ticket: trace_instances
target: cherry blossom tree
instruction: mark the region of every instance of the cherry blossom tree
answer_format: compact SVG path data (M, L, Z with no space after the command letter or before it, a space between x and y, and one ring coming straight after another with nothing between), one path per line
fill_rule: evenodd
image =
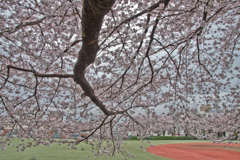
M123 0L12 0L1 0L0 27L0 68L0 124L11 123L13 132L14 128L19 128L17 134L12 134L2 143L4 147L13 137L34 139L34 145L44 144L49 145L56 140L50 135L56 130L62 134L62 140L58 142L67 143L74 149L77 144L91 137L104 137L112 143L109 150L106 154L115 153L121 144L114 142L113 132L118 130L120 122L128 120L141 127L141 121L133 117L137 113L150 108L164 107L169 109L170 114L177 116L195 117L199 123L204 119L196 118L198 109L202 104L218 103L218 111L223 114L222 118L228 118L239 119L239 73L240 1L235 0ZM80 133L84 131L89 131L89 136L73 140L69 140L74 133ZM26 146L21 144L20 149L25 150ZM228 124L226 128L231 127L232 123Z

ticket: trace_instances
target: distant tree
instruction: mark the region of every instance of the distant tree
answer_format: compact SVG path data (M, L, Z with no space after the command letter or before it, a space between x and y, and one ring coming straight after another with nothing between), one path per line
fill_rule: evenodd
M105 139L113 139L113 131L118 129L119 122L128 120L140 126L141 122L133 118L136 113L146 109L164 105L169 110L169 114L196 117L198 106L218 101L218 111L224 114L230 114L231 118L239 119L239 82L240 76L239 72L240 4L239 0L108 0L1 0L0 7L0 45L0 123L10 122L21 128L14 137L34 138L36 146L40 144L48 145L56 140L47 135L56 130L62 134L67 139L60 142L69 143L73 150L75 145L95 134L105 134ZM75 141L69 140L73 134L88 130L91 134L83 139L78 137ZM114 147L110 147L109 152L104 154L114 153L118 150ZM12 136L2 143L3 149ZM27 147L19 144L22 151ZM203 119L195 118L200 123ZM116 147L120 144L112 142Z

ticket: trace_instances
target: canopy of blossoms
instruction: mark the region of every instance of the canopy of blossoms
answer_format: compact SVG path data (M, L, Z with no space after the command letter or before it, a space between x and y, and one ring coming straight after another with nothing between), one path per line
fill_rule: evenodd
M195 130L213 130L206 138L214 139L214 133L221 132L230 132L235 134L224 139L229 139L233 136L239 134L239 112L240 46L240 0L92 0L2 0L0 4L0 118L1 129L5 124L10 124L10 129L7 137L5 131L1 130L1 145L3 149L11 142L10 138L21 138L23 142L17 145L18 150L26 150L26 139L32 140L28 147L41 144L48 145L56 141L60 143L68 143L73 150L80 142L90 138L99 142L106 139L109 144L106 151L97 154L108 154L117 152L117 149L121 149L121 141L115 141L114 136L116 131L126 134L130 128L139 130L143 133L160 130L170 130L176 124L197 136ZM146 127L149 122L142 120L144 113L148 112L151 116L159 107L164 107L169 111L167 116L155 116L159 121L150 126ZM216 104L217 113L210 116L205 116L198 113L201 105ZM73 135L87 132L88 136L79 136L72 141ZM57 132L61 135L61 140L56 140L53 135ZM99 144L99 148L103 147Z

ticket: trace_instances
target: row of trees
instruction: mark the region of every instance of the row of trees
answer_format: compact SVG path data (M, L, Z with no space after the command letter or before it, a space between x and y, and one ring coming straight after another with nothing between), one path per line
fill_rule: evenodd
M195 130L192 119L204 124L209 128L218 127L231 132L239 118L239 70L240 4L240 0L123 0L40 0L2 0L0 4L0 102L0 124L9 123L20 126L21 130L15 137L35 139L37 145L42 143L48 145L56 140L50 138L46 141L46 136L50 130L58 130L65 133L65 137L86 130L91 130L90 135L108 128L103 134L111 134L121 121L126 121L125 125L132 124L143 126L140 118L133 117L144 110L155 111L150 109L158 106L167 108L175 120L186 122L186 126ZM215 102L219 104L218 111L222 114L218 120L213 117L205 119L199 118L196 112L200 105ZM3 147L10 142L9 138L0 142ZM78 139L70 143L76 145L85 139ZM160 123L155 125L161 128L165 125ZM56 119L56 115L63 117ZM186 117L181 119L179 115Z
M138 124L130 121L123 123L128 125L119 124L123 127L123 130L127 130L136 134L141 137L141 139L151 136L158 133L158 136L165 136L166 132L170 133L174 136L181 132L184 136L188 136L195 137L201 139L208 139L220 143L229 140L234 139L239 140L240 136L240 120L238 116L239 111L234 114L234 115L230 114L220 113L205 114L205 113L198 112L189 116L185 116L181 115L177 118L171 115L162 115L154 114L149 116L141 115L135 116L136 122L138 121L142 122Z

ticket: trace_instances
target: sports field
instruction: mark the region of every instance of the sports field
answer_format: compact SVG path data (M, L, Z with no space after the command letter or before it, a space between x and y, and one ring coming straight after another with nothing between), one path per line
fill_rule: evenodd
M18 152L17 153L16 148L9 146L8 145L5 151L0 150L0 160L55 160L64 160L68 159L73 160L82 160L84 159L95 160L97 159L91 152L91 146L88 145L84 143L82 143L79 145L77 150L71 150L63 149L64 145L60 146L56 143L48 147L44 146L39 146L26 149L24 152ZM124 141L124 142L126 150L132 153L135 157L135 159L140 160L152 160L150 159L157 160L170 160L167 158L161 157L148 152L148 151L143 151L139 146L142 145L144 146L144 150L148 147L150 147L150 143L146 141L142 142L133 140ZM191 143L210 142L208 141L186 140L154 140L150 142L154 145L168 144L181 143ZM122 160L122 155L116 155L116 157L112 157L104 156L99 157L98 156L98 160ZM83 151L80 149L82 148L86 149ZM89 156L89 158L85 157Z
M85 143L82 143L79 145L77 150L72 150L62 149L67 145L59 145L56 143L48 147L44 146L39 146L26 149L24 152L17 152L15 147L9 146L4 151L0 150L0 160L47 160L64 160L68 159L75 160L81 160L85 159L94 160L98 159L99 160L122 160L122 155L116 155L116 157L100 156L102 157L95 157L91 151L91 146ZM124 141L124 145L127 151L131 152L135 157L135 159L140 160L170 160L166 158L170 156L165 156L163 157L159 156L161 154L155 155L148 152L151 147L149 142L145 141L141 142L136 140L128 140ZM157 149L157 151L166 153L167 151L168 145L164 147L163 143L164 144L169 144L186 143L201 143L203 144L211 141L187 140L151 140L151 144L156 145L163 145ZM229 147L224 149L235 151L240 151L238 148L233 148ZM144 145L144 149L140 149L140 145ZM171 151L171 156L175 153ZM18 143L17 139L14 143ZM179 145L174 145L175 148ZM200 150L199 147L195 149ZM172 146L171 149L175 149ZM84 149L82 152L82 147ZM218 149L217 147L213 149ZM193 152L192 150L188 152ZM146 151L147 149L148 147L148 151Z

